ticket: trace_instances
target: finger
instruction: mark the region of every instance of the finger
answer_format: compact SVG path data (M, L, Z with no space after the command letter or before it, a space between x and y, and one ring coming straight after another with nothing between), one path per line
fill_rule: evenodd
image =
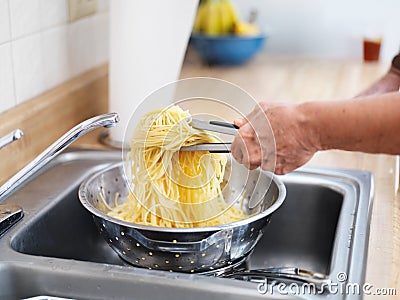
M247 167L249 168L247 169L253 170L258 168L260 166L258 165L251 165Z
M242 125L238 131L238 135L239 135L244 139L246 139L251 140L256 138L256 134L252 125L250 125L252 124L247 122L243 125Z
M242 150L243 157L242 158L242 164L246 166L246 167L250 169L251 168L253 169L261 165L262 159L261 153L259 145L251 142L247 144L245 139L245 151Z
M294 169L286 165L283 165L281 164L275 168L275 172L274 173L278 175L284 175L294 170Z
M248 122L247 121L247 120L243 118L238 118L234 120L234 124L239 127L241 127Z
M251 170L257 169L259 166L259 164L251 164L247 161L249 161L248 156L249 156L247 152L246 148L244 144L234 143L232 143L231 149L231 153L234 159L239 163Z
M251 160L247 159L246 159L245 155L242 161L242 165L243 165L247 168L251 170L258 168L260 165L261 164L254 163L249 161Z
M261 149L257 143L253 143L251 139L244 139L239 135L234 138L231 148L231 152L234 159L245 166L250 169L254 169L260 166L261 160Z
M238 135L239 136L236 136L231 146L231 154L236 161L240 163L242 163L243 159L243 152L242 150L244 147L242 138Z
M283 171L282 167L279 166L278 168L278 165L275 169L274 174L279 175L285 175L285 173Z
M267 159L262 161L261 166L262 169L266 171L274 172L276 168L275 159L271 157L271 159Z

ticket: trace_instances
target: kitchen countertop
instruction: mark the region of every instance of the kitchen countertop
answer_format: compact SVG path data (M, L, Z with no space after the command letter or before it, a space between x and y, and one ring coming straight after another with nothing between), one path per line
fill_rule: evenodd
M258 101L296 102L318 100L347 99L352 97L376 80L387 71L389 64L384 62L378 63L366 63L356 60L335 60L271 56L264 54L260 54L247 64L239 67L224 67L210 66L202 64L194 52L189 49L181 74L181 78L205 76L223 79L238 85L248 92ZM396 163L396 156L370 154L332 150L317 153L307 165L325 167L368 170L374 175L375 185L375 196L372 215L366 282L372 284L374 288L397 288L397 295L400 295L400 194L395 189L399 167ZM366 298L373 299L374 295Z

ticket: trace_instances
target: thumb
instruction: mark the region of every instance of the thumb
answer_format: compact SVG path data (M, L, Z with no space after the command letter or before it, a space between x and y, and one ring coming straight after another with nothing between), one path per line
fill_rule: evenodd
M247 120L243 118L238 118L234 120L234 124L239 127L241 127L248 122L247 121Z

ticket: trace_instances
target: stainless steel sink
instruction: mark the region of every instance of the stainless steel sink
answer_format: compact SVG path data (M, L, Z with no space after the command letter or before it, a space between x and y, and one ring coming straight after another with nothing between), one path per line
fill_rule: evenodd
M260 283L213 277L197 274L173 273L135 268L122 261L100 236L90 215L80 204L77 191L80 184L88 175L121 159L120 151L78 151L70 150L57 158L38 174L4 201L9 204L20 204L26 216L0 238L0 299L19 299L42 295L46 295L77 299L244 299L341 299L362 299L358 293L345 293L326 290L321 294L310 293L295 295L290 291L290 282L286 282L285 291L278 291L276 286L265 294L259 292ZM373 188L371 173L361 171L304 168L282 177L287 189L287 197L284 204L272 217L263 237L246 263L248 268L254 269L270 267L296 267L323 274L340 286L347 282L362 285L364 281ZM337 274L345 274L348 281L341 281Z

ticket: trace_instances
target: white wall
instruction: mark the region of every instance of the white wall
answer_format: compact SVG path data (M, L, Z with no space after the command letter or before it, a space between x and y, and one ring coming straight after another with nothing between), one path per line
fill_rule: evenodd
M258 23L271 35L264 49L270 53L335 58L362 58L362 39L364 34L368 32L382 33L383 41L381 56L382 60L390 60L399 49L400 43L400 1L396 0L231 0L237 7L242 17L247 18L252 9L257 9L259 13Z
M104 63L108 60L108 0L98 0L97 13L72 23L68 23L67 0L0 0L0 112L6 110L47 90L87 70Z

